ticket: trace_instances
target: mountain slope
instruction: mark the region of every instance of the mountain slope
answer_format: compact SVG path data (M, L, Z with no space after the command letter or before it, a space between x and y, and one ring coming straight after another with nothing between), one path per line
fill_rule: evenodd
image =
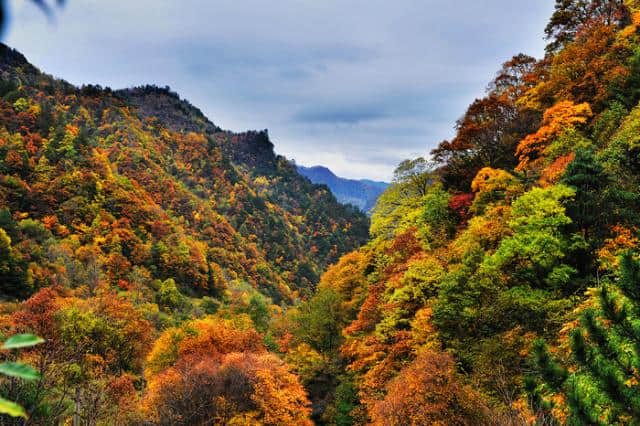
M343 258L323 275L314 297L298 309L305 315L290 315L285 358L295 365L328 424L339 424L347 418L354 424L636 425L640 416L640 286L640 1L555 1L555 12L545 30L550 44L542 60L519 54L503 64L483 97L474 101L456 124L456 135L433 149L431 162L421 158L399 164L391 185L379 199L371 219L371 242ZM304 321L321 317L325 335Z
M314 292L320 274L343 254L360 246L368 237L369 219L354 207L341 205L325 186L312 184L286 158L277 155L266 131L235 133L221 130L195 107L168 89L148 86L116 91L92 85L79 88L40 72L16 51L0 43L0 335L33 333L47 341L26 353L42 378L34 382L0 380L0 395L21 403L33 424L62 424L80 421L89 424L206 424L213 418L225 424L249 418L265 423L309 425L309 400L295 373L273 351L275 344L267 331L271 318ZM216 387L210 383L225 383L231 370L238 388ZM0 424L23 424L22 420L0 415ZM189 411L195 400L197 394L199 421Z
M126 286L135 284L126 271L139 267L153 279L175 279L181 289L199 294L221 295L231 283L246 282L278 300L291 300L296 290L309 291L326 265L336 261L340 254L361 244L366 239L368 220L354 209L338 204L330 192L300 176L289 161L275 154L266 132L230 133L214 125L196 108L168 90L151 86L119 91L89 85L79 89L39 72L19 53L3 45L0 49L0 112L2 119L0 154L0 202L5 220L0 226L8 232L16 256L24 259L22 272L36 264L44 277L56 261L20 250L30 237L19 229L27 219L49 236L54 246L71 244L74 251L89 246L100 263L100 279ZM3 291L4 296L24 296L49 283L35 278L30 288L14 288ZM114 228L123 235L115 242L102 242Z
M335 175L332 171L325 167L319 166L309 167L297 166L298 172L309 179L314 183L327 185L340 203L353 205L365 212L369 212L375 205L377 199L384 191L388 187L387 183L368 180L355 180L342 178Z

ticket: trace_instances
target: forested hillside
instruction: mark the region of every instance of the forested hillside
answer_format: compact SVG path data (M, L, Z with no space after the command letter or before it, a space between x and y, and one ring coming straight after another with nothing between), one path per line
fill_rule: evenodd
M371 221L298 174L295 165L276 155L266 131L237 134L220 130L194 107L168 90L150 86L120 91L91 86L78 88L39 72L16 51L0 47L0 331L5 338L24 332L43 337L44 343L28 347L23 336L4 341L0 396L23 406L31 424L120 425L312 425L640 425L640 3L636 0L558 0L546 30L549 47L541 60L520 53L501 66L483 98L475 100L456 124L455 138L440 143L430 157L404 160L372 211ZM25 417L1 416L1 424L25 424ZM0 411L20 415L17 408L0 399Z
M526 424L623 425L640 423L640 253L638 229L640 219L640 3L634 1L558 1L546 30L549 44L543 60L517 54L499 69L484 98L475 100L456 124L456 136L433 149L432 160L413 159L398 165L391 187L382 195L373 211L369 244L345 256L322 277L317 294L279 321L281 351L299 374L318 410L317 417L330 424L421 425L433 424Z
M0 382L0 395L22 404L35 424L57 424L73 418L75 424L125 424L145 421L160 424L197 424L213 417L224 423L239 415L272 425L307 419L307 398L297 379L276 355L268 353L275 345L265 334L270 316L312 293L324 268L366 241L369 219L354 208L342 206L324 186L314 185L298 174L294 164L275 154L266 131L237 134L220 130L197 109L168 90L151 86L119 91L93 86L78 88L40 72L19 53L0 44L0 334L34 333L47 342L20 355L40 372L41 379L31 383L13 379ZM226 384L200 391L197 387L225 377L239 387L230 389ZM193 392L201 393L202 401L193 401ZM1 423L23 422L2 417Z

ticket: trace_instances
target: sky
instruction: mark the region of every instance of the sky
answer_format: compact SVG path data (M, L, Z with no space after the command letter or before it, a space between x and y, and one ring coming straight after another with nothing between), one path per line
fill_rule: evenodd
M19 50L42 71L76 84L100 84L114 89L146 84L167 85L204 112L216 125L231 130L267 129L277 152L305 166L325 165L342 177L390 180L395 166L404 159L425 156L441 141L453 137L455 122L474 99L481 96L503 62L520 52L541 58L544 50L543 29L553 10L553 0L272 0L70 0L49 19L26 0L8 0L11 17L3 42Z

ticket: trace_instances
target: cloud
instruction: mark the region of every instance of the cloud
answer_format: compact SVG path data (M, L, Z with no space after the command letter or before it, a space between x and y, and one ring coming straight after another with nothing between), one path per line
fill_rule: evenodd
M95 83L115 88L148 83L170 86L208 115L216 124L235 131L268 128L277 151L304 164L324 164L342 176L389 179L396 163L411 156L425 155L442 139L451 137L455 123L470 102L481 94L503 61L520 52L536 55L544 53L543 30L554 3L526 0L460 0L452 3L438 0L400 0L393 2L378 0L282 0L266 3L262 0L134 0L69 0L51 24L29 1L9 0L14 18L5 41L22 52L41 69L76 84Z
M342 124L356 124L365 121L377 120L387 116L387 114L375 106L352 106L354 107L336 105L322 108L320 107L314 107L298 112L292 117L293 121L301 123L319 123Z

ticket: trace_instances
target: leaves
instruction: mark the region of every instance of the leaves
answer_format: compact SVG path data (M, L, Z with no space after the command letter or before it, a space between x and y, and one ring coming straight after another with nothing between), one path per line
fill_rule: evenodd
M539 170L540 166L545 164L545 161L554 160L547 157L548 149L553 141L563 134L576 128L576 126L586 123L587 119L593 115L589 104L583 103L577 105L570 101L564 101L558 103L544 112L543 124L536 133L529 135L520 142L517 148L516 153L520 161L516 169L517 171L528 170Z
M0 364L0 373L10 376L20 378L27 380L36 380L40 378L40 374L34 369L30 366L22 363L10 362L5 362Z
M13 417L22 417L27 418L27 415L23 407L11 401L7 400L3 398L0 398L0 413L9 415Z
M32 334L16 334L7 339L2 345L2 349L15 349L20 348L29 347L43 343L44 339L41 338Z

